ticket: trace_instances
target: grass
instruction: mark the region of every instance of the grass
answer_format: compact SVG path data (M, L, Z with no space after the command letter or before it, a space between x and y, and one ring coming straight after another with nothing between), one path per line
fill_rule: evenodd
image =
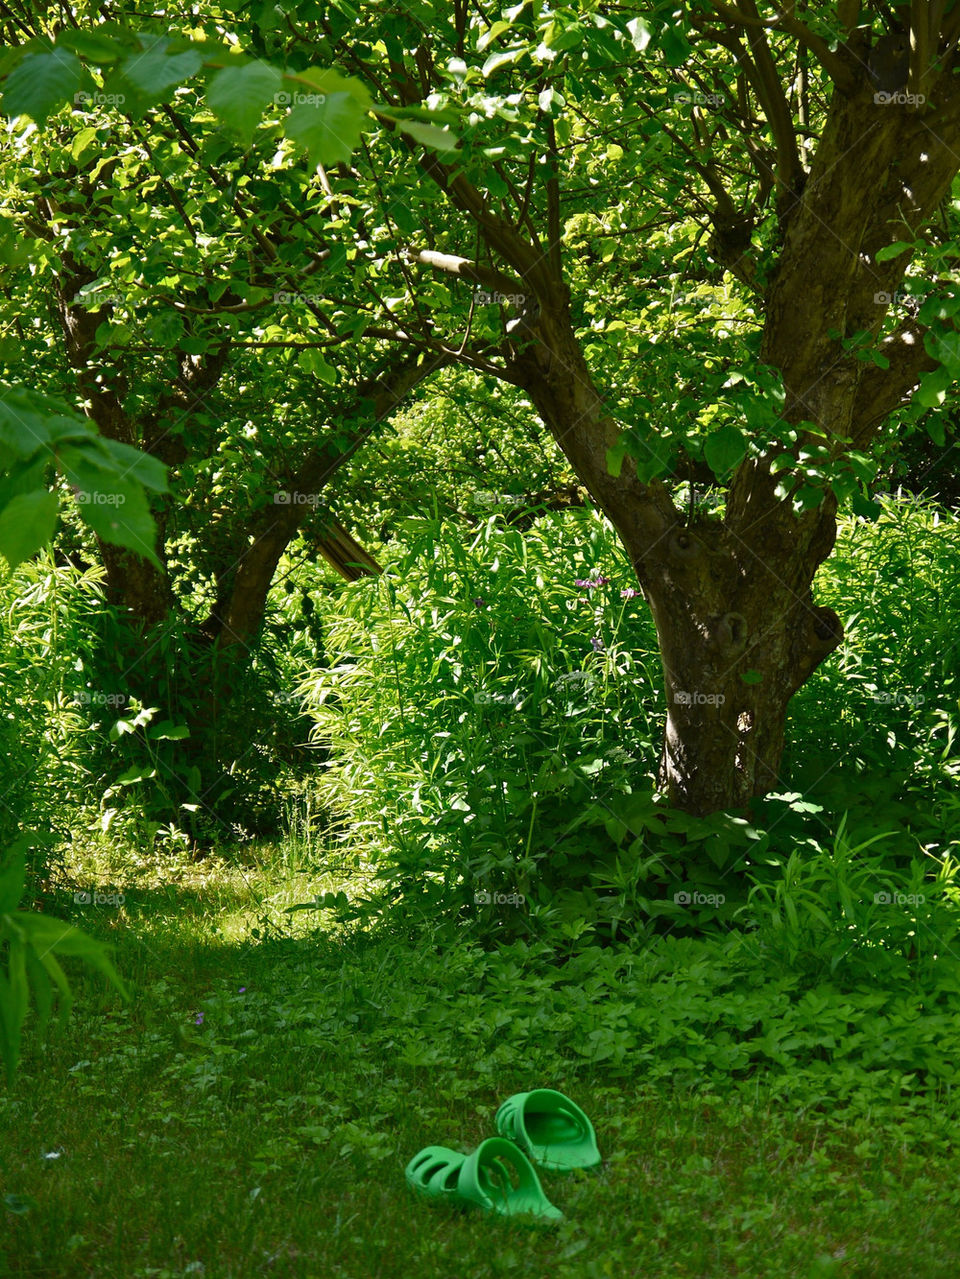
M833 1109L790 1094L789 1076L751 1073L735 1082L721 1071L674 1087L613 1058L591 1061L537 993L545 959L535 950L497 956L429 933L311 933L312 914L290 915L300 934L281 937L263 921L293 892L289 851L273 849L230 869L214 863L168 865L166 885L137 868L99 872L125 893L123 906L83 910L82 926L116 943L118 968L136 989L126 1008L93 977L77 974L77 1009L70 1023L40 1044L28 1036L21 1076L0 1099L0 1274L14 1276L207 1276L346 1276L350 1279L548 1274L557 1279L631 1275L899 1279L905 1275L951 1279L960 1271L958 1157L949 1138L956 1118L944 1097ZM467 1151L493 1132L493 1114L505 1095L537 1085L568 1091L593 1117L605 1162L595 1173L542 1179L567 1220L550 1235L416 1202L404 1186L403 1165L424 1144L447 1144ZM306 865L297 865L307 898L322 884ZM82 885L96 869L88 862L74 867ZM664 1039L664 1063L680 1050Z

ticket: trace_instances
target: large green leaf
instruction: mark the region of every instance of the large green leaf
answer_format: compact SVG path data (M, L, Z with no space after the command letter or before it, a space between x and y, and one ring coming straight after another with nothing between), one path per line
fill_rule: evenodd
M0 391L0 446L7 449L17 458L29 458L40 448L49 443L50 435L44 415L26 392L6 388Z
M36 913L12 912L12 921L23 933L28 944L38 952L38 958L49 952L62 956L71 956L80 958L105 976L110 983L127 999L128 993L110 958L108 949L104 944L93 938L74 925Z
M747 444L742 432L732 425L726 425L710 435L704 444L704 457L716 477L720 480L741 462L747 451Z
M145 487L157 492L167 492L167 468L160 460L145 452L119 441L102 438L100 442L119 464L120 471L119 478L129 477Z
M33 556L52 539L59 512L59 503L56 495L44 489L39 489L14 497L0 512L0 551L12 569Z
M281 90L282 76L278 70L260 61L254 61L241 66L224 68L213 76L207 88L207 100L211 108L229 128L240 136L248 144L262 118L265 107L275 101Z
M179 52L168 53L169 41L166 37L142 37L145 43L144 50L127 58L122 64L123 78L138 91L144 101L140 105L150 105L161 100L174 87L179 85L197 73L203 64L202 54L197 49L186 49Z
M12 117L27 115L41 125L54 113L74 97L84 84L86 77L83 67L75 55L58 48L47 51L28 54L10 73L5 83L2 104L4 113Z
M59 451L60 464L66 479L78 491L77 500L82 517L98 536L109 543L131 549L159 567L155 553L156 527L141 485L135 479L125 478L112 458L92 449L67 445Z
M322 102L300 104L291 110L285 121L285 133L296 144L306 150L311 164L328 166L349 161L360 140L365 113L355 97L351 93L339 92L324 96Z
M398 127L420 144L441 153L449 153L455 151L459 144L459 139L447 129L418 120L401 118L397 120Z

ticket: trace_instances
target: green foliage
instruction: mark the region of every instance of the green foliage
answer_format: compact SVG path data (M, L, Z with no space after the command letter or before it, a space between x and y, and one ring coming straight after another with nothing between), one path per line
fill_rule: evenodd
M128 995L109 957L107 948L70 923L17 909L24 892L26 880L26 850L31 840L26 836L7 849L0 866L0 958L6 959L6 971L0 970L0 1054L9 1084L14 1079L20 1057L22 1028L28 1012L31 990L36 1003L40 1033L46 1028L57 995L63 1020L68 1016L72 1002L71 988L58 957L75 956L104 975L126 1000Z
M593 512L575 512L562 519L547 515L524 535L490 515L466 545L452 528L424 519L407 523L405 553L388 564L384 577L340 592L335 610L325 610L330 668L303 682L301 690L316 724L313 737L330 750L320 796L346 820L364 852L378 859L380 875L391 885L391 899L424 908L475 914L478 894L538 895L559 878L562 859L596 837L583 826L591 800L629 790L627 778L639 752L652 752L658 691L654 681L650 622L634 602L620 599L620 583L631 597L628 572L607 525Z
M25 388L0 388L0 551L13 568L36 553L53 536L59 510L58 497L43 486L51 461L73 490L85 522L102 540L131 549L159 566L154 548L156 528L144 490L166 492L166 468L156 459L121 442L101 437L89 422L63 404Z
M761 1274L767 1279L820 1279L840 1271L858 1279L949 1278L956 1269L956 995L884 982L804 976L731 938L658 938L641 950L590 947L561 963L549 945L518 941L492 952L431 927L247 942L259 904L236 868L204 873L188 863L169 862L124 880L127 919L104 915L95 924L117 940L121 965L142 975L130 1008L97 998L81 973L87 1012L41 1045L27 1033L19 1078L0 1100L6 1143L0 1262L21 1265L24 1255L58 1275L76 1268L181 1275L211 1257L241 1273L279 1251L289 1273L403 1276L423 1266L492 1279L505 1268L577 1279L636 1272L651 1276ZM570 1094L593 1119L604 1161L598 1174L552 1182L569 1222L554 1240L499 1228L492 1262L490 1236L467 1217L412 1208L401 1170L414 1151L437 1140L468 1151L489 1134L497 1104L514 1091L547 1084ZM261 865L255 895L273 896L286 885L288 850ZM92 1194L128 1227L121 1235L90 1230L88 1205ZM360 1216L353 1228L317 1230L318 1214L332 1221L346 1200ZM65 1088L43 1086L53 1074L69 1080Z

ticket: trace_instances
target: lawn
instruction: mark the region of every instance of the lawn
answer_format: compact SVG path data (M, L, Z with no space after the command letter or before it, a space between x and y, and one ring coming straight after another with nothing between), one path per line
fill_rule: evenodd
M166 864L162 876L143 867L72 867L76 883L124 894L122 905L81 906L73 914L88 931L115 944L117 965L134 990L128 1007L98 977L77 974L77 1008L68 1026L40 1042L28 1035L21 1076L2 1098L0 1274L14 1276L219 1277L255 1275L379 1277L534 1274L576 1279L598 1276L755 1276L760 1279L951 1277L960 1270L956 1217L960 1197L952 1099L923 1093L863 1103L864 1091L816 1101L794 1055L763 1071L711 1070L712 1043L698 1055L696 1028L711 1018L709 986L694 959L653 981L642 964L619 989L642 1000L664 984L695 985L696 1000L662 1037L661 1070L647 1069L638 1050L611 1051L620 1006L604 985L591 1021L573 987L590 996L591 983L531 945L496 952L410 930L318 930L313 912L283 915L284 906L329 884L318 870L274 846L240 861ZM443 1144L467 1151L491 1134L499 1100L538 1085L572 1096L593 1119L604 1161L597 1171L540 1178L566 1219L552 1232L532 1229L415 1200L403 1179L404 1164L422 1145Z

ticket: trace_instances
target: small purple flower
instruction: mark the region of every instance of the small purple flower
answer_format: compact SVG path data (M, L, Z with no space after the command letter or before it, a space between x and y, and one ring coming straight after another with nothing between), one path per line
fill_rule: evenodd
M247 988L245 987L240 987L238 993L245 993Z
M204 1020L204 1013L200 1012L195 1019L195 1024L199 1025L203 1024Z
M473 604L479 609L483 608L485 605L485 600L481 597L475 597L473 600Z
M621 598L626 599L631 599L637 597L640 593L637 589L630 587L632 588L627 588L621 591Z
M591 644L595 652L604 652L604 644L601 638L597 636L591 638Z
M577 588L594 590L609 583L609 578L599 575L593 579L576 579L574 584Z

